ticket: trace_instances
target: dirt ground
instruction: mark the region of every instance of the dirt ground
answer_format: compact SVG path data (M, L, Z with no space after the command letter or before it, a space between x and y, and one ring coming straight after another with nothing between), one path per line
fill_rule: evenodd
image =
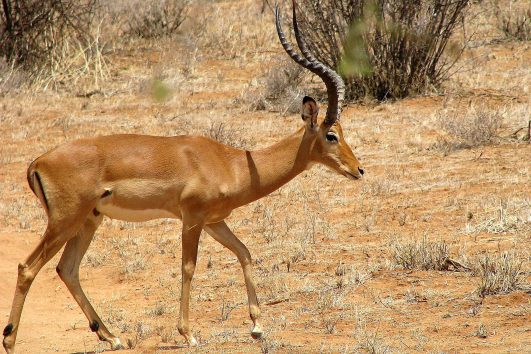
M349 104L343 111L341 122L348 140L367 171L362 180L354 182L316 165L267 197L235 211L226 222L251 251L266 339L252 340L243 276L237 258L206 234L201 237L198 265L192 287L191 326L200 346L189 349L177 330L181 271L180 220L158 220L139 224L105 219L83 261L80 276L84 290L107 326L128 346L127 353L213 352L367 353L530 353L531 343L530 249L531 243L531 145L522 139L530 116L531 50L529 42L505 40L500 32L477 39L461 60L461 69L440 92L394 102ZM191 54L185 40L139 41L111 53L110 77L96 88L81 86L58 91L21 90L0 97L0 326L7 324L18 266L38 242L46 225L46 216L26 183L26 168L33 159L57 145L81 137L118 133L211 135L215 127L224 127L218 137L252 150L268 146L301 127L300 116L276 105L264 110L251 110L253 94L263 83L259 80L283 53L274 36L271 14L260 15L257 46L216 55ZM17 353L83 353L109 350L90 330L86 319L55 271L60 253L45 266L34 282L26 300L17 340ZM520 290L481 297L477 292L482 278L474 271L406 269L396 260L402 246L422 240L447 245L450 258L471 267L484 257L496 257L507 251L520 267ZM490 143L469 148L458 147L440 123L459 112L468 116L480 111L501 118L501 127ZM151 92L154 77L162 77L170 93L164 101L155 100ZM235 3L226 0L212 4L221 19ZM260 7L250 4L242 16L258 15ZM305 84L314 88L317 79Z

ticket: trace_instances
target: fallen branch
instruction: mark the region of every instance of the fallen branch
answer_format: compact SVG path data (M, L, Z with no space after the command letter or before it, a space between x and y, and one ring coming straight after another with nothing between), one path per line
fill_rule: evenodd
M443 266L444 270L450 270L450 267L452 267L456 270L454 271L471 271L472 269L456 261L449 258L448 258L444 260Z
M280 303L289 301L289 298L286 298L282 299L274 300L265 304L265 305L272 306L270 305L275 305Z

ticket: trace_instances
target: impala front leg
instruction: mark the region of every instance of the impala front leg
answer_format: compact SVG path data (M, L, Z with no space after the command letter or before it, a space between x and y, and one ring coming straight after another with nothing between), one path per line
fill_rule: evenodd
M181 292L180 313L178 325L179 333L184 336L190 346L196 346L197 342L190 331L189 324L189 306L191 283L195 270L197 258L199 238L202 230L202 225L194 222L189 222L183 217L182 244L182 285Z
M258 322L260 316L260 312L254 282L252 278L252 262L250 253L246 246L234 235L224 221L213 224L205 225L204 228L212 237L234 253L237 257L242 267L247 290L250 316L253 322L253 327L251 331L251 336L256 339L261 338L263 333L262 329Z

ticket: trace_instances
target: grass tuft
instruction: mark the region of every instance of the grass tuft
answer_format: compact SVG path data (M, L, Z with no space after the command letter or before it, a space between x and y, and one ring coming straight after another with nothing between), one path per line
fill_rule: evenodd
M475 273L479 278L479 284L476 290L480 297L484 297L487 295L506 294L518 290L531 290L529 284L524 284L525 278L523 267L523 263L514 252L505 252L500 255L493 255L495 256L485 255L479 259L475 268Z
M523 3L512 0L507 4L501 6L497 1L496 6L497 27L504 33L507 38L523 41L527 41L531 40L531 7L528 2Z
M467 270L467 267L454 260L449 257L449 249L448 245L445 241L435 242L430 242L425 235L422 239L415 241L403 243L396 240L392 246L392 253L394 262L399 266L405 269L432 270L444 271L453 270Z
M448 152L455 150L467 148L472 148L493 143L495 139L503 121L503 115L501 110L492 110L480 107L472 107L464 111L460 109L448 109L438 113L437 118L437 124L445 132L446 138L438 142L439 148Z

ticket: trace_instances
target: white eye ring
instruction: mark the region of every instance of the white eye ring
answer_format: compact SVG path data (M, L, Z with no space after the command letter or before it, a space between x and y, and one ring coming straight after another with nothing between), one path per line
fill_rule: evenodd
M338 141L339 140L337 135L333 132L327 132L326 135L326 140L329 142L337 143Z

